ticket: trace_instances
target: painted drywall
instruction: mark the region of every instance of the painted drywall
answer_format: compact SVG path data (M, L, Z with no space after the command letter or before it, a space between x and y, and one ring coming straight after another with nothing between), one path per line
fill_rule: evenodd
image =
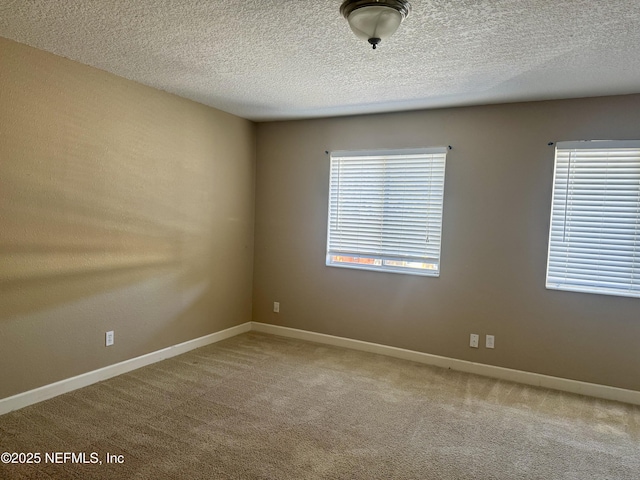
M173 345L251 320L255 165L255 124L213 109L11 41L0 39L0 398L8 396ZM115 346L105 348L105 331L115 330Z
M254 285L254 321L308 330L498 366L624 388L640 390L640 299L545 290L545 274L555 148L546 145L551 141L594 139L637 139L640 135L640 95L449 109L343 118L258 124ZM443 221L441 277L435 278L325 267L329 158L325 150L425 147L452 145L447 159ZM495 335L496 347L472 349L468 346L470 333ZM280 313L273 313L273 301L280 301Z

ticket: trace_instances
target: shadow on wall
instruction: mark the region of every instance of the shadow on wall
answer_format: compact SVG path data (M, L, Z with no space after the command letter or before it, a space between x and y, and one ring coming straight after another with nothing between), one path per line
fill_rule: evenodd
M82 158L50 159L51 163L33 161L38 155L32 155L25 161L23 155L4 162L0 187L0 296L1 300L0 320L49 308L78 299L143 281L147 278L171 274L177 283L177 293L206 281L210 275L212 242L212 202L206 207L207 194L197 188L211 176L210 172L174 165L168 173L160 173L151 160L132 162L126 157L119 161L110 155L107 166ZM190 191L177 193L179 185L189 179ZM194 195L205 201L196 209Z
M218 245L220 216L216 186L218 164L220 119L210 109L1 38L0 49L3 64L0 86L0 320L45 310L57 305L168 274L179 283L175 291L180 301L180 291L211 280L212 265L219 260L224 246Z

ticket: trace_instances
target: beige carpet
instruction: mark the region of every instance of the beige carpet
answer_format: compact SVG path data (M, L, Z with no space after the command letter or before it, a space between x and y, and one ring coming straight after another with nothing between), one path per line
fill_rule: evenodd
M0 465L1 479L37 478L110 479L128 478L241 479L576 479L640 479L640 408L469 375L380 356L251 332L0 417L0 452L40 452L44 458L38 465ZM44 452L84 452L88 462L93 451L104 462L106 453L123 455L124 464L45 463Z

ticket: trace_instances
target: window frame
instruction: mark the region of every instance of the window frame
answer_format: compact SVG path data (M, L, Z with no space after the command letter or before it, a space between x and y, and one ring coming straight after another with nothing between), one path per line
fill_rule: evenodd
M611 273L604 275L602 281L582 279L583 284L579 284L579 275L598 277L598 272L614 270L617 266L613 266L613 260L605 258L606 253L601 254L608 263L593 259L586 260L579 258L582 265L588 265L584 267L578 267L579 262L569 259L570 254L577 255L576 251L584 243L590 244L597 240L602 241L604 237L611 234L603 229L602 225L606 226L606 222L602 221L597 224L597 219L593 213L582 223L601 225L599 233L591 232L592 234L581 232L582 237L589 240L575 240L572 247L570 241L566 240L559 241L553 238L558 236L558 228L554 226L554 219L558 220L554 213L559 210L564 213L562 232L566 232L567 224L571 233L573 218L573 201L569 209L569 199L579 195L574 191L579 189L580 181L584 182L587 176L578 178L580 173L573 174L575 179L571 180L571 152L569 157L566 168L566 185L563 189L559 188L559 182L558 178L561 173L564 177L565 166L560 173L559 160L559 152L590 151L594 152L606 150L619 153L623 150L631 150L640 151L640 140L615 141L611 140L594 140L586 141L556 142L554 157L554 168L548 243L547 262L545 276L545 285L547 289L553 290L627 297L640 298L640 248L640 186L638 186L638 194L635 206L637 210L635 224L630 220L622 225L631 225L625 229L635 231L633 247L628 250L632 251L624 257L625 263L627 259L631 264L625 264L619 268L632 270L628 282L616 282L620 285L628 283L628 290L611 285L613 281L605 282L612 277ZM593 186L586 190L582 187L582 196L591 195L597 199L582 200L575 208L582 207L586 209L585 205L598 204L597 200L602 196L602 211L605 212L605 198L609 192L607 178L597 182L587 182ZM565 264L565 280L560 282L558 272L561 268L557 266L557 259L562 256L563 250L558 244L567 244L564 248ZM600 250L609 254L615 250L615 243L600 243L607 246ZM556 202L558 192L566 191L564 207L561 208L562 202ZM608 176L608 166L603 162L589 167L602 169L606 167ZM553 271L554 275L550 275L550 270L552 259L556 261ZM640 177L640 166L632 166L638 169L638 173L634 172L629 175ZM638 268L638 281L634 279L636 264ZM573 164L575 170L588 168L584 166L577 167ZM640 163L640 155L628 158L638 158L636 163ZM600 196L591 192L603 190ZM613 183L616 188L621 189L619 184ZM597 229L593 226L588 226L592 231ZM574 273L568 273L573 265ZM614 199L619 202L618 193ZM634 194L624 198L634 198ZM596 255L589 251L588 255ZM628 216L633 218L633 213ZM634 182L634 178L628 180ZM571 214L566 213L571 210ZM601 265L599 269L596 265Z
M444 199L447 147L427 147L419 148L368 150L341 150L329 152L330 166L328 195L326 253L325 266L401 274L405 274L432 277L439 277L441 269L442 247L442 227L444 208ZM380 264L346 262L335 262L331 257L339 257L341 253L332 248L332 233L336 234L332 228L332 206L334 191L333 181L335 161L344 161L352 157L354 161L368 157L387 157L420 156L420 155L439 156L441 165L432 159L434 166L429 174L428 203L432 200L432 190L441 190L441 197L438 193L439 206L437 215L426 213L420 221L424 223L427 235L437 230L437 258L429 257L410 257L406 255L394 255L371 252L347 253L342 256L356 260L380 260ZM404 266L391 265L386 262L393 262L404 263ZM441 175L432 173L434 168L442 170ZM387 171L383 177L385 182L389 181L389 174ZM441 177L441 183L433 182L433 177ZM381 215L381 221L387 219L388 223L389 216ZM382 194L389 195L389 191L381 190ZM436 265L435 269L426 268L430 265ZM430 247L424 247L434 250L433 242ZM437 222L435 229L430 226ZM336 199L336 209L340 203ZM410 168L405 164L402 168ZM382 232L380 238L385 238ZM424 266L419 269L416 265ZM384 201L385 208L388 202ZM387 239L395 237L391 235Z

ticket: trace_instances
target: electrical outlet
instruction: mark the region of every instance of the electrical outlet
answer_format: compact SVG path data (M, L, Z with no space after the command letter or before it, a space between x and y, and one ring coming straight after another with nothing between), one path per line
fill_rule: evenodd
M479 335L477 334L471 334L470 337L470 347L474 348L478 348L479 346Z
M493 349L495 346L495 339L494 335L486 335L486 348Z
M274 302L273 307L273 312L275 313L279 313L280 309L280 303L278 302Z
M107 331L106 334L106 346L112 346L114 343L114 331Z

